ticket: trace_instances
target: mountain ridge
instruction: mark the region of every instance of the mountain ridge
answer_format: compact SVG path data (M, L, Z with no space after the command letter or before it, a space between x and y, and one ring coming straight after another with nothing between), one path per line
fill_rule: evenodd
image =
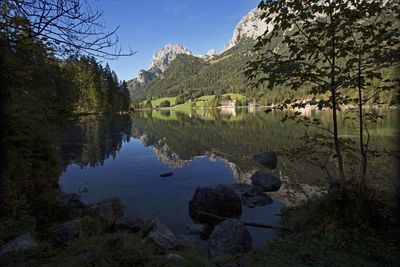
M221 53L217 53L215 50L211 49L204 55L193 55L191 51L179 44L167 44L160 50L154 54L148 70L140 70L138 76L128 82L128 86L130 89L132 99L135 99L150 87L152 83L158 79L162 79L163 74L175 58L180 54L190 55L201 59L206 62L210 62L237 45L242 41L246 39L255 39L265 32L268 27L260 18L262 13L258 8L254 8L244 15L234 29L231 39L227 43Z

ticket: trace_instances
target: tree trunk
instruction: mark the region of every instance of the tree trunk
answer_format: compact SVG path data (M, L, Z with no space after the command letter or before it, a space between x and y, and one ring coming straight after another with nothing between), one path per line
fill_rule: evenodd
M340 148L339 140L338 136L337 115L337 106L336 98L337 88L335 79L336 63L336 20L331 13L330 17L331 21L332 33L332 53L331 58L332 56L331 65L331 87L332 101L333 115L332 113L333 119L334 141L334 143L337 160L342 187L342 193L345 189L345 177L343 165L343 160Z
M362 157L361 160L360 164L359 181L359 193L361 197L363 197L365 193L366 187L366 183L367 161L367 153L364 146L363 129L364 125L363 120L363 114L362 89L362 85L361 66L362 60L361 55L361 51L359 51L358 64L358 82L359 114L359 132L360 152Z

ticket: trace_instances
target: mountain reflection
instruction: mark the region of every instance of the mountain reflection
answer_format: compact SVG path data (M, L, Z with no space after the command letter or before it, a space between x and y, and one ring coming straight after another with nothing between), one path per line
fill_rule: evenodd
M64 169L71 164L77 164L82 168L87 166L94 167L102 165L107 158L115 158L125 142L129 142L131 137L141 141L144 147L152 147L159 162L171 168L184 168L199 157L206 157L210 160L222 160L232 172L236 182L250 183L250 176L262 167L252 159L254 155L269 150L277 152L278 156L278 167L270 172L280 177L283 183L281 190L273 195L288 205L294 204L298 201L319 194L324 191L328 183L326 175L321 169L296 158L293 152L301 143L300 138L306 134L306 127L291 121L285 123L281 122L283 112L272 112L268 114L261 112L254 112L250 113L243 109L233 109L234 113L215 109L194 109L189 112L179 112L168 110L140 112L124 116L103 117L89 116L66 124L62 130L60 150L60 158ZM370 160L372 164L378 166L379 171L374 177L381 177L380 182L389 188L391 182L389 177L393 176L393 159L384 156ZM395 136L381 136L379 132L374 135L374 145L384 149L395 147ZM347 136L352 136L353 127L342 120L341 129ZM379 127L387 131L394 128L393 117L389 116L385 123ZM323 121L329 121L330 114L326 111L313 114Z
M278 168L270 172L280 177L284 184L279 192L273 194L287 204L293 204L297 201L319 194L325 189L328 183L325 173L319 168L311 165L302 160L294 159L293 151L301 144L300 138L306 134L307 130L304 126L291 121L282 124L283 112L273 112L269 114L262 112L254 112L250 113L243 109L233 109L235 113L229 113L224 110L210 109L196 109L189 112L157 111L136 113L132 115L132 136L141 140L145 146L152 146L159 160L172 168L180 168L184 167L197 157L207 156L211 159L222 159L231 170L237 182L249 183L251 175L261 167L253 160L253 156L266 150L276 151L278 155ZM373 175L379 178L386 184L390 184L387 177L393 177L392 167L395 163L390 157L383 155L379 158L370 159L381 170ZM385 136L377 131L373 139L375 147L390 149L396 143L395 136ZM340 126L342 132L347 136L352 136L357 129L343 119ZM307 115L312 115L319 118L329 128L330 113L311 111ZM395 128L393 115L388 114L385 124L379 126L384 132Z

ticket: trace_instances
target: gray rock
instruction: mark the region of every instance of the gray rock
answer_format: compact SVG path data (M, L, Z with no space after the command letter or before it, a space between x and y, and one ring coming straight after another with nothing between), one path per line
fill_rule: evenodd
M89 212L92 216L97 217L104 221L106 227L112 227L115 223L117 219L123 216L124 212L124 205L121 200L117 197L111 197L102 200L96 204L90 206L89 208Z
M253 174L250 178L252 182L252 184L261 187L264 191L268 192L277 191L280 189L281 185L281 180L278 178L265 171L257 171L257 172Z
M2 246L0 248L0 255L13 252L19 252L28 250L36 248L40 245L38 243L35 239L31 234L23 234L11 240Z
M186 230L188 234L195 235L199 235L204 233L206 229L206 227L204 225L200 224L188 224L186 225L185 226Z
M150 231L145 239L145 241L149 241L149 240L155 243L158 247L162 249L163 252L174 249L180 245L179 241L177 239L170 229L165 225L161 223L158 219L155 219L151 221L152 227L151 231Z
M192 219L198 222L202 222L212 224L217 224L223 220L200 213L200 212L204 212L216 215L222 217L238 218L241 216L242 212L241 198L239 196L230 186L226 185L218 185L212 186L198 187L189 203L189 209L190 215Z
M80 229L80 221L81 220L77 219L75 220L69 221L62 224L57 227L53 233L52 239L54 243L60 246L64 246L68 244L70 242L77 239L79 237Z
M74 193L63 193L59 196L58 196L56 201L66 208L74 215L78 215L78 216L82 215L83 212L86 206L82 201L81 203L80 197L78 194Z
M125 216L127 217L123 217L116 220L115 225L115 230L119 232L124 231L128 231L134 233L135 233L141 230L145 225L145 221L142 219L138 217L130 216Z
M252 245L252 239L248 230L239 220L235 219L228 219L221 223L216 226L210 237L208 241L209 247L209 251L210 257L217 257L231 255L238 253L243 253L247 252L251 249Z
M185 257L182 256L178 254L176 254L170 253L172 254L168 254L166 257L166 260L170 262L173 262L185 260Z
M251 208L263 206L273 203L273 201L271 197L267 195L263 192L262 188L253 185L242 183L238 183L236 184L232 184L231 187L241 198L242 202L242 204L246 206Z
M271 151L268 151L261 154L259 154L254 156L254 160L258 162L262 165L270 169L275 169L277 165L277 157L276 153Z

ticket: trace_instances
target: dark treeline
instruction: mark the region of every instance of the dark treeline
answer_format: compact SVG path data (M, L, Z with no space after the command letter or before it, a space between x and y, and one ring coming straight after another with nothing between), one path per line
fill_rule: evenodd
M110 114L127 110L129 106L129 92L125 82L120 82L117 76L107 64L104 68L93 56L83 56L66 53L58 54L56 45L47 43L45 38L32 37L32 27L27 20L20 18L13 18L8 21L0 21L0 55L1 115L1 168L0 191L0 214L9 215L18 220L24 221L27 210L32 211L37 196L57 186L57 180L63 168L62 163L59 159L60 139L57 128L67 125L70 117L85 114ZM102 146L103 151L108 146Z
M77 114L86 113L103 113L127 110L129 106L129 93L125 82L119 82L116 73L110 70L109 66L104 67L93 57L77 57L71 56L65 60L60 60L52 56L51 49L45 47L41 42L29 39L21 41L14 46L5 45L3 40L1 46L2 68L2 88L6 103L5 112L15 114L27 109L31 113L50 113L56 115L63 113Z

